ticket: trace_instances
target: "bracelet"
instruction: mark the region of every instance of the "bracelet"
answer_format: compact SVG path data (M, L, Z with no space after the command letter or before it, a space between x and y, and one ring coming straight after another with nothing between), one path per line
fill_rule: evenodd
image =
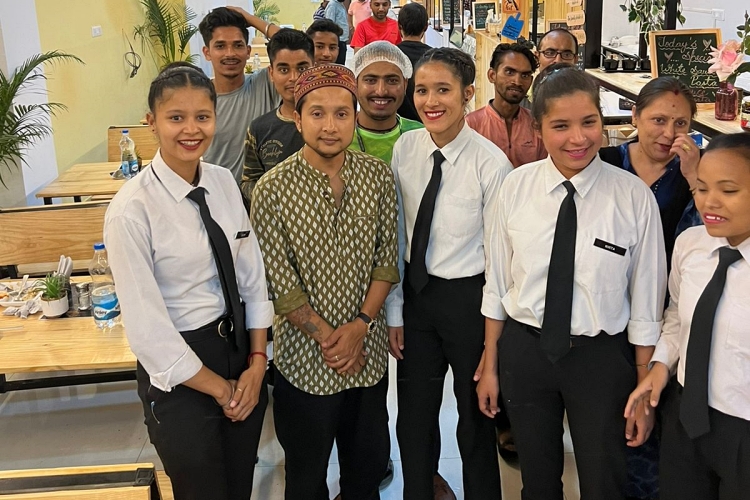
M256 352L251 352L248 357L248 365L252 365L252 357L257 355L258 356L262 356L268 363L268 356L265 352L259 351L254 351Z
M639 367L648 368L648 364L637 364L634 366Z
M264 32L264 36L267 38L268 38L268 32L270 28L274 23L267 23L267 25Z
M224 407L229 404L232 400L234 396L235 390L234 386L232 386L232 384L228 382L230 386L231 390L230 398L229 399L226 403L222 404L220 404L215 398L215 404L216 404L221 407Z

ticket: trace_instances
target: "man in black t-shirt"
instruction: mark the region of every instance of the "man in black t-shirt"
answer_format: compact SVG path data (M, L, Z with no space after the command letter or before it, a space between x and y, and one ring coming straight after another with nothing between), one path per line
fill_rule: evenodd
M248 132L241 189L246 199L250 201L253 188L262 175L279 163L298 151L304 146L304 142L294 123L294 87L300 73L313 65L314 55L314 46L311 38L300 30L282 29L270 39L267 50L270 62L269 74L276 90L282 99L281 105L276 109L257 118L251 122Z
M432 48L421 41L428 26L428 18L426 10L422 5L415 3L410 3L403 6L400 10L398 17L398 23L403 41L397 46L410 60L413 67L426 51ZM413 120L422 122L415 108L413 99L414 89L414 74L407 83L406 95L403 103L398 111L398 115Z

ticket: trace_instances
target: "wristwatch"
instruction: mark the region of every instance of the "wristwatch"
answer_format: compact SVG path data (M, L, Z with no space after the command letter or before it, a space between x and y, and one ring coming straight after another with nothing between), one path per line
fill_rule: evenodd
M357 316L357 318L361 319L367 326L367 334L372 334L375 330L376 325L376 321L368 316L368 315L362 312L360 312Z

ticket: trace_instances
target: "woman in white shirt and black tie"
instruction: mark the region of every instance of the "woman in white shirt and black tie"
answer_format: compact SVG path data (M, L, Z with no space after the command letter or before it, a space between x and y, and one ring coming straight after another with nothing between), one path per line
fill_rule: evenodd
M658 206L648 187L638 178L599 160L602 126L598 84L586 74L566 65L556 64L546 68L534 93L532 113L549 158L514 169L501 186L497 209L497 227L489 242L486 297L482 310L486 317L485 360L478 388L480 409L490 417L497 412L498 376L520 460L524 500L562 500L563 444L563 414L567 415L575 452L582 500L625 500L626 438L635 446L645 441L653 425L652 415L645 415L642 404L627 422L621 412L636 381L647 374L646 366L659 336L666 283L666 260Z
M748 498L750 490L750 134L739 133L712 138L700 163L694 199L705 225L688 229L676 239L669 282L670 303L665 314L663 331L651 360L651 371L631 395L624 415L631 416L637 404L653 407L662 402L664 416L660 468L660 499L740 500Z
M397 435L400 446L404 478L404 498L411 500L433 500L434 448L445 375L449 365L452 370L459 417L456 434L463 464L464 495L467 500L500 498L501 493L493 422L478 411L473 374L483 350L483 319L480 308L484 299L485 243L496 224L495 205L500 184L513 167L503 152L495 145L471 129L464 121L465 106L474 94L475 67L471 57L456 49L443 48L429 50L416 65L414 104L426 128L405 133L394 146L392 163L399 199L400 263L406 262L402 285L392 292L386 303L391 352L398 361L398 406Z
M250 499L256 454L268 396L263 380L266 367L266 331L274 312L268 298L261 252L242 203L241 193L228 169L199 161L214 136L216 95L213 84L200 69L185 63L174 63L163 70L151 84L147 119L161 146L149 167L123 186L111 203L106 216L104 235L130 346L137 358L138 389L150 438L172 482L175 499Z

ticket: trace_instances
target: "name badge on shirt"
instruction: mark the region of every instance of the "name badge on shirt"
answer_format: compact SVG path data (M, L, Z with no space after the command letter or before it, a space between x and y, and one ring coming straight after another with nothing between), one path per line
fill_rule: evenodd
M235 239L243 239L249 237L250 233L249 229L244 231L238 231L235 236Z
M596 238L594 242L594 246L617 254L621 256L624 256L626 252L626 249L616 245L604 241L600 239Z

